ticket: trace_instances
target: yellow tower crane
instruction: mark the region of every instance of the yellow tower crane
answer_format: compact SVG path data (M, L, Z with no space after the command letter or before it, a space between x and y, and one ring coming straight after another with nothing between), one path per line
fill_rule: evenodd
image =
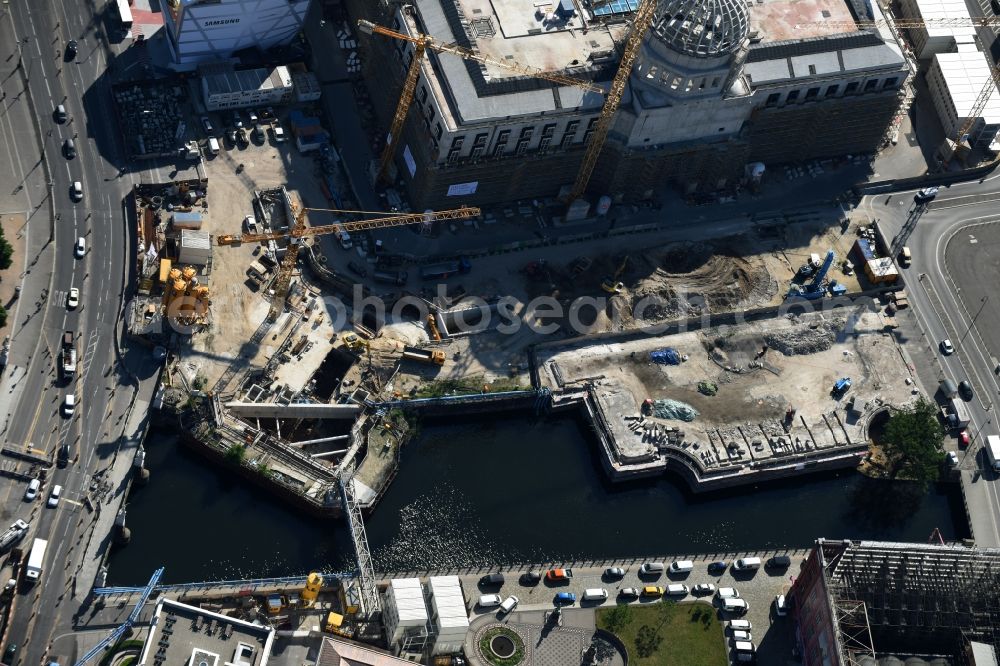
M809 24L860 30L894 26L898 29L907 29L931 27L993 27L1000 26L1000 16L978 17L966 17L949 18L945 17L913 18L894 18L890 20L863 21L841 20L812 22ZM943 161L946 166L952 160L960 145L968 136L976 122L981 115L995 90L1000 89L1000 62L995 67L989 57L989 51L984 51L990 75L984 84L958 131Z
M602 150L615 115L619 107L634 63L637 57L643 39L653 19L658 0L642 0L632 19L632 27L626 42L620 63L587 146L585 154L574 183L566 198L568 203L580 197L585 192L594 168Z
M378 34L409 42L415 46L414 51L381 157L378 176L381 181L387 181L389 171L408 111L413 101L417 80L426 50L455 55L461 58L499 67L528 76L542 79L568 86L574 86L592 92L604 94L604 89L590 81L553 72L547 72L538 68L511 61L494 59L457 45L438 43L431 36L420 34L413 36L389 29L366 20L359 20L358 25L360 30L367 34Z
M437 221L466 219L478 216L481 211L475 207L463 207L443 211L412 214L400 214L357 221L337 223L312 227L305 225L306 211L327 212L346 212L341 210L302 207L292 206L296 209L294 225L288 231L247 234L226 234L217 237L217 244L221 246L239 245L244 242L261 242L288 238L289 243L275 279L268 321L274 321L283 309L290 285L291 276L303 238L345 231L367 230L385 228Z

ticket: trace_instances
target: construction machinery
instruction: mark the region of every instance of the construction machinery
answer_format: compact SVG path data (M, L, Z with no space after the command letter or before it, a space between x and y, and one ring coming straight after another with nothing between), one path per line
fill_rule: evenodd
M387 182L390 168L406 117L413 100L418 76L427 50L455 55L461 58L506 69L523 75L546 80L563 85L577 87L592 92L603 94L604 89L590 81L553 72L547 72L535 67L521 64L511 60L501 60L488 57L469 49L455 45L436 42L433 37L421 33L411 36L362 19L358 23L359 30L367 34L378 34L414 44L414 51L381 157L378 173L378 179L383 182Z
M423 349L405 346L402 354L403 358L426 364L443 365L445 361L445 352L439 349Z
M625 285L619 279L626 269L629 258L627 254L612 277L606 277L602 280L601 287L605 292L612 294L619 294L625 289Z
M787 295L788 298L801 298L809 300L814 300L822 297L825 293L825 279L833 263L835 256L834 252L831 248L828 252L824 261L811 280L808 284L801 286L793 284Z
M380 229L413 224L426 224L438 220L460 220L478 216L481 211L475 207L464 207L437 212L430 211L414 214L400 214L363 220L337 223L312 227L305 224L306 211L342 213L357 212L334 209L299 207L293 204L292 208L295 216L294 223L288 231L236 235L226 234L217 237L217 245L238 245L244 242L263 242L288 238L289 243L272 287L273 294L268 319L274 322L284 307L284 303L289 291L292 273L303 238L347 231Z
M584 157L574 183L566 198L566 202L570 203L582 196L586 189L595 166L602 150L616 113L619 107L634 63L638 55L642 41L654 18L654 11L657 5L657 0L641 0L632 20L632 28L626 42L620 63L602 109L589 140Z
M345 347L352 352L359 353L368 352L370 349L370 343L353 333L345 333L342 337L342 341Z

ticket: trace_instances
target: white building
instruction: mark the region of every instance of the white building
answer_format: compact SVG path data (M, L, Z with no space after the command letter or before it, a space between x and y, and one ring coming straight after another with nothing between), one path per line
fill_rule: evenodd
M931 97L947 137L954 139L969 115L988 81L992 80L990 69L983 54L972 45L956 52L935 55L927 72L926 78ZM981 114L969 133L969 143L975 147L985 147L995 140L1000 124L1000 96L995 85Z
M258 69L220 72L203 74L201 81L203 98L207 109L211 111L244 107L287 103L291 101L293 92L292 77L287 67L279 66L273 69Z
M455 576L437 576L429 578L429 593L432 612L431 621L436 635L432 653L434 655L458 653L462 649L469 627L468 613L459 578Z
M429 619L420 582L416 577L405 579L392 579L386 592L383 607L383 617L389 646L396 653L413 649L420 652L429 637Z
M267 49L290 42L301 29L309 7L309 0L168 0L163 7L164 25L175 62L180 65L196 65L204 62L226 60L238 51L250 48Z
M950 26L935 25L909 29L916 57L920 59L927 59L938 53L953 52L959 44L975 43L976 31L971 24ZM970 16L964 0L901 0L902 16L906 18L923 19L969 19Z

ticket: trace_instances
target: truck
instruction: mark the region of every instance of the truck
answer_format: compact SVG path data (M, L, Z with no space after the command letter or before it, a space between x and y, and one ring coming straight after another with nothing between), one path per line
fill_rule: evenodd
M6 530L0 536L0 552L4 552L22 539L29 529L29 524L22 520L18 519Z
M32 583L38 580L42 573L47 541L43 539L36 539L33 542L25 571L25 578L27 582Z
M443 351L438 349L423 349L406 346L403 351L403 358L412 360L423 363L439 365L443 365L445 361L445 355Z
M991 466L995 471L1000 471L1000 436L994 435L990 435L986 437L986 453Z
M405 285L409 275L404 271L394 271L378 270L373 273L373 279L377 282L401 286Z
M77 365L77 351L75 343L75 337L73 331L65 331L62 344L61 357L61 368L65 377L71 377L76 373Z
M971 417L965 402L959 399L951 398L942 409L942 416L945 423L949 428L958 430L963 429L969 425Z
M421 278L424 280L441 280L446 279L455 275L469 273L471 269L471 264L468 259L463 257L458 260L427 266L421 268Z

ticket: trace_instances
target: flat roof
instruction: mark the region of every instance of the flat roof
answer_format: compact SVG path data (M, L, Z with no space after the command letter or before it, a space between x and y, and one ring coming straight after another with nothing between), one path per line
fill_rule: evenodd
M964 0L914 0L918 11L916 18L968 19L970 15ZM976 29L972 26L945 26L938 25L925 27L928 36L935 37L947 37L976 36Z
M832 22L854 21L854 16L845 0L765 0L754 4L750 8L751 33L756 32L762 43L790 40L798 40L856 31L856 28L846 28L829 23Z
M469 626L468 616L459 576L432 576L429 581L432 597L432 601L438 620L439 627L451 627L456 628Z
M167 666L171 664L200 664L204 662L209 666L267 666L275 633L274 629L257 625L241 620L164 598L157 604L147 638L138 662L140 666Z
M291 76L286 66L279 66L272 69L261 68L246 70L237 70L204 74L203 78L209 94L222 94L253 90L268 90L280 88L286 88L292 85Z
M422 623L428 621L428 615L419 578L409 578L407 579L392 579L390 583L393 595L393 602L398 612L399 621L403 624Z
M968 118L976 101L985 84L992 79L984 54L973 47L954 53L935 54L934 58L941 72L943 80L956 110L958 118ZM994 85L993 91L980 117L989 125L1000 124L1000 95Z

